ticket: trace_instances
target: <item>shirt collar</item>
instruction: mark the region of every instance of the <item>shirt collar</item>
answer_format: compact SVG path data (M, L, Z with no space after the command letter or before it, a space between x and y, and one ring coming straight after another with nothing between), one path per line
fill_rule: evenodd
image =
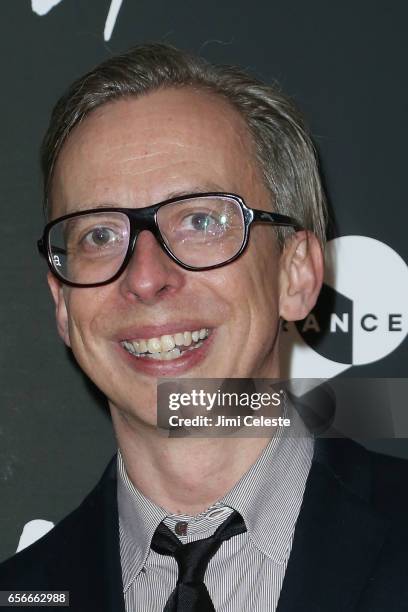
M279 428L257 460L248 471L227 494L220 499L213 507L229 506L239 512L244 519L250 539L257 548L276 563L281 564L286 561L291 549L291 542L300 508L313 454L313 440L295 409L290 415L291 421L291 428ZM131 482L127 474L123 459L119 449L117 466L118 472L118 503L120 536L126 551L127 565L122 568L124 590L125 592L144 566L150 550L151 540L158 525L169 515L166 511L144 496Z
M313 455L314 441L296 410L288 408L288 415L292 421L289 428L279 428L258 459L249 470L220 501L238 511L244 519L249 536L256 547L276 563L281 564L286 561L291 549L291 544L302 501L307 478L309 473Z
M150 550L151 541L157 527L167 515L166 511L144 496L132 483L128 477L120 450L118 450L117 468L118 472L117 488L120 537L126 548L126 557L129 561L122 569L124 592L128 589L135 577L139 574L145 563Z

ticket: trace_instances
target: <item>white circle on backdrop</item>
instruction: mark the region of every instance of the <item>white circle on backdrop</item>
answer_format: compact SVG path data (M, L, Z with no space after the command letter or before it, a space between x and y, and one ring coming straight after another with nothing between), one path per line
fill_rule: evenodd
M351 235L336 238L328 242L326 248L326 271L324 281L326 285L352 301L352 321L348 332L351 336L352 349L350 363L335 360L335 356L328 357L314 350L304 339L294 323L287 323L287 331L282 333L281 342L284 359L282 368L284 376L296 378L330 378L338 375L351 367L372 363L385 357L394 351L406 338L408 330L408 267L404 260L389 246L378 240L365 236ZM371 332L362 327L362 319L366 327L376 327ZM394 315L391 324L396 330L390 330L390 318Z
M326 253L328 266L324 282L353 301L352 354L352 365L362 365L380 360L395 350L406 337L408 329L407 313L408 309L408 266L400 256L391 248L378 240L363 236L344 236L328 242ZM367 332L367 327L373 330Z

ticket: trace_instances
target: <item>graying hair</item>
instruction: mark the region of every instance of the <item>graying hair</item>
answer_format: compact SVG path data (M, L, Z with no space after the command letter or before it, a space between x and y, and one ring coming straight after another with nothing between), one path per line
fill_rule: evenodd
M135 97L168 87L193 87L211 92L227 100L244 118L255 145L256 156L266 184L272 196L272 208L277 212L295 217L303 227L314 232L323 245L325 240L327 217L326 201L319 174L316 152L302 116L292 101L275 86L266 85L237 67L214 65L200 58L166 44L153 43L136 46L121 54L111 57L74 82L56 104L41 149L41 161L44 185L44 208L48 211L53 173L58 156L66 140L74 128L94 109L109 102L123 98ZM278 228L279 244L283 245L288 229Z

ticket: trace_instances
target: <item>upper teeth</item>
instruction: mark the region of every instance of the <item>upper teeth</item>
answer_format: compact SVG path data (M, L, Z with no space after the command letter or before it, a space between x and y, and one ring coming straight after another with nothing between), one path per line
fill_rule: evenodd
M122 342L122 345L130 352L135 354L150 353L162 353L173 350L176 346L180 347L184 346L188 347L194 342L205 339L208 335L208 329L204 328L194 331L186 331L177 333L173 335L167 334L160 337L155 337L148 339L127 340Z

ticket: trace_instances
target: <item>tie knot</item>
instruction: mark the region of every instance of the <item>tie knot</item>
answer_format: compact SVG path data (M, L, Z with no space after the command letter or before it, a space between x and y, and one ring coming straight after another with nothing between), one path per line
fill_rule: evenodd
M238 512L234 511L217 529L213 535L207 538L185 544L182 544L178 538L162 523L160 523L152 539L151 548L156 552L163 555L173 556L178 563L179 571L178 584L196 584L202 582L209 562L223 542L234 536L246 531L244 520Z

